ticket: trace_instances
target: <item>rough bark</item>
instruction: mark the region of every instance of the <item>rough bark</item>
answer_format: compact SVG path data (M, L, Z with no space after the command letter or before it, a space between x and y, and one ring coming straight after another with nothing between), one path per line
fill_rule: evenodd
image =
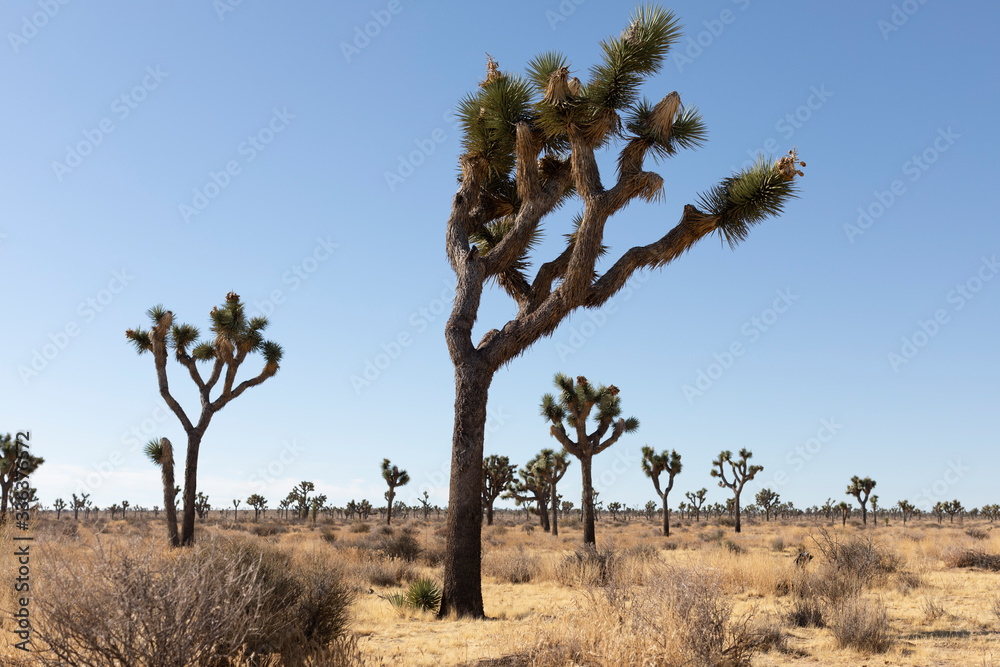
M481 578L482 474L482 467L488 393L493 373L483 365L465 364L456 367L456 397L446 541L448 546L445 556L443 589L439 615L443 617L452 612L464 617L484 617Z
M662 527L664 536L669 537L670 533L669 519L668 498L667 494L663 494L662 498L663 510L663 523Z
M394 487L390 484L387 499L387 525L391 525L392 509L394 498Z
M164 506L169 542L172 547L180 546L175 502L175 491L174 462L172 446L168 438L161 438L161 466L164 495Z
M742 489L742 485L739 486L735 493L734 510L735 508L735 533L741 533L741 519L740 496Z
M197 467L200 445L204 430L195 429L188 433L187 449L185 465L185 480L183 492L183 511L181 531L181 546L193 546L196 512L195 507L197 491Z
M486 507L486 521L488 526L493 525L493 503L489 502Z
M595 512L593 498L592 471L592 458L584 456L580 458L582 477L582 483L583 489L581 501L583 505L583 540L585 545L596 545L596 537Z
M558 500L556 486L556 482L554 481L550 483L551 489L551 505L552 509L551 528L551 534L554 536L558 536Z

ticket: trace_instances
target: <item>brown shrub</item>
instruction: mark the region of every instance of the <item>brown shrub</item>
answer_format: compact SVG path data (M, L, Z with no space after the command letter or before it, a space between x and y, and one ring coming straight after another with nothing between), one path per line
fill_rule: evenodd
M539 565L537 557L525 553L523 549L516 550L500 550L488 552L484 557L482 563L482 571L484 575L496 577L501 582L515 584L528 583L537 577L539 572Z
M991 554L984 551L969 549L952 549L946 555L945 560L949 567L966 568L980 568L993 571L1000 571L1000 555Z
M892 644L888 619L885 607L881 601L850 598L834 608L830 626L837 644L841 648L849 647L865 653L883 653L889 650Z

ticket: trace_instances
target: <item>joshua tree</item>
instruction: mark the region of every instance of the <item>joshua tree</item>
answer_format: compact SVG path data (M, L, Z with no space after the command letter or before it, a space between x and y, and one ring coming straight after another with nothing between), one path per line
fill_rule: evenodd
M862 519L863 525L867 525L867 502L872 489L876 486L876 482L869 477L862 479L856 475L851 478L851 483L847 486L846 494L853 496L857 499L861 507Z
M651 203L663 198L663 178L643 168L647 157L666 160L682 149L700 146L708 134L697 109L682 106L676 91L654 104L639 97L641 83L659 71L671 46L681 38L680 23L673 14L653 6L637 10L626 31L603 42L603 60L591 68L586 84L569 75L569 61L559 53L542 54L529 63L526 78L503 72L491 57L484 82L460 103L458 113L463 133L460 182L447 224L446 251L457 278L456 299L444 333L455 371L456 394L442 616L454 610L461 616L483 616L481 585L481 465L488 392L494 373L542 337L550 335L569 314L580 308L598 309L622 289L635 271L666 266L703 238L716 232L733 246L745 239L753 226L776 214L794 193L792 180L798 173L794 154L773 163L763 157L752 167L726 178L700 197L697 205L686 205L676 226L657 241L632 248L599 274L596 262L607 250L603 243L607 220L637 198ZM526 274L545 218L572 199L580 208L563 252L548 262L538 261L534 280ZM489 329L477 345L471 337L485 285L495 281L517 303L517 315L500 329ZM614 144L621 146L613 185L605 189L598 167L597 152Z
M296 512L298 517L304 519L308 517L309 505L310 498L309 493L315 490L314 482L302 481L288 494L288 500L297 507Z
M127 519L127 515L126 514L127 510L130 505L130 504L127 500L123 500L122 503L121 507L122 511L122 517L123 519Z
M57 513L57 521L60 517L61 513L65 508L66 504L63 499L57 498L53 504L53 508Z
M943 503L942 507L945 513L949 514L950 523L953 523L955 515L964 512L964 508L960 502L956 499L954 500Z
M404 470L400 470L397 466L391 465L390 461L386 457L381 464L381 473L389 488L385 496L387 501L387 525L391 525L392 510L396 487L406 485L410 480L408 473Z
M75 493L71 495L72 503L72 507L74 514L74 520L78 520L78 514L80 510L88 507L90 503L89 498L89 494L83 494L78 498Z
M878 503L879 499L878 495L872 495L871 498L872 507L873 523L873 527L877 527L878 515L877 516Z
M652 447L644 446L642 450L642 469L645 474L652 479L655 491L661 499L663 515L662 522L663 535L669 537L670 533L669 520L668 496L673 486L675 476L682 471L681 457L674 449L669 452L665 450L658 455ZM661 472L665 472L668 477L666 485L661 489L659 477Z
M614 523L618 518L618 514L622 511L623 507L620 502L615 501L608 504L608 510Z
M319 494L310 499L310 508L311 518L314 526L316 523L319 511L322 509L326 502L327 498L326 494Z
M636 418L620 418L621 410L618 388L613 385L595 387L582 376L577 376L575 384L573 379L559 372L553 381L560 392L558 399L551 394L543 395L540 412L551 424L550 433L571 454L580 460L583 486L582 497L584 544L596 545L596 541L592 471L592 458L615 443L623 433L632 433L638 429L639 423ZM594 406L597 410L595 431L587 434L587 421ZM565 431L564 420L569 427L576 430L577 441L572 440Z
M431 505L429 502L429 493L425 490L422 496L418 498L421 505L423 515L423 519L426 521L428 517L431 510Z
M850 514L852 508L850 504L843 501L835 507L840 511L842 519L842 526L846 526L846 521Z
M651 521L657 510L657 504L651 500L647 501L644 507L644 513L647 519ZM683 503L678 508L683 511L683 508L687 506Z
M168 438L164 437L158 440L154 439L148 441L144 449L145 453L150 460L161 469L161 473L164 499L164 509L166 518L168 538L171 546L176 547L180 546L180 540L178 531L176 498L177 494L174 477L174 462L172 445Z
M739 460L734 462L732 452L728 450L721 451L719 458L714 461L710 476L720 478L719 486L730 489L734 492L733 507L735 518L735 533L741 533L741 521L740 498L745 483L753 479L757 473L763 470L763 466L747 464L753 453L744 447L739 453ZM727 462L730 467L733 480L731 482L726 479L724 466Z
M507 490L514 480L514 476L517 466L509 464L509 458L505 456L499 456L494 454L485 458L483 462L483 476L482 483L483 505L485 509L487 525L493 525L493 506L496 499Z
M780 503L780 494L766 488L756 493L755 500L758 505L765 513L765 519L769 522L772 510Z
M547 448L542 450L535 460L534 469L537 476L544 480L550 491L550 505L552 509L551 532L553 536L558 536L558 502L557 485L564 475L570 463L566 450L561 450L557 453Z
M288 510L293 503L294 502L287 497L279 502L279 512L283 510L286 521L288 517Z
M246 499L247 505L253 507L255 512L254 518L254 522L258 522L257 521L261 512L266 510L267 505L267 501L261 494L253 494Z
M686 492L685 495L689 502L691 507L694 511L696 522L700 520L700 514L702 505L706 502L707 488L703 488L695 492Z
M550 492L545 478L541 477L535 467L541 455L537 456L529 461L525 467L518 471L519 480L512 483L502 497L506 499L513 499L518 506L534 502L536 506L536 512L539 516L542 529L548 533L551 529L548 512L548 503L550 499Z
M836 508L836 504L832 498L828 498L824 505L820 508L823 512L826 519L831 520L833 513Z
M7 518L8 503L11 498L11 491L15 482L23 480L33 473L44 462L44 458L35 456L24 450L15 438L9 433L0 437L0 527L6 522Z
M897 506L902 518L903 524L905 526L907 520L913 514L915 507L911 503L906 500L898 501Z
M211 507L208 496L199 491L196 499L195 508L198 519L204 519L208 511L210 511Z
M234 521L238 522L238 508L241 503L241 499L232 499L232 503L234 507Z
M152 352L161 396L181 422L187 437L187 449L184 480L184 506L180 544L187 546L193 544L194 534L198 455L202 439L213 416L231 401L253 386L260 384L277 373L282 355L282 346L263 338L262 333L269 323L265 317L255 317L247 321L239 295L229 292L223 305L212 309L210 330L214 336L210 341L198 342L199 330L190 324L173 325L173 313L158 305L146 311L153 326L147 331L140 328L126 330L126 335L139 353ZM172 349L178 362L186 367L199 392L201 407L199 418L193 423L169 390L166 366L168 347ZM250 353L261 352L265 362L264 367L257 376L235 384L238 370ZM197 362L212 362L212 372L206 381L197 367ZM221 393L213 401L210 394L222 378Z
M562 501L560 506L563 518L566 513L571 511L574 507L574 503L570 501Z

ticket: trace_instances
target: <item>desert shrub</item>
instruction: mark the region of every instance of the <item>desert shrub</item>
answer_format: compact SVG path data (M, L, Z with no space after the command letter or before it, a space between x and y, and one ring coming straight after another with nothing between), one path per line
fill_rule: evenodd
M363 561L358 569L358 575L363 580L374 586L386 587L399 585L405 581L412 580L415 575L411 564L405 560L373 558Z
M843 648L849 647L865 653L883 653L889 650L892 644L888 619L884 604L879 601L851 597L835 607L831 619L830 626L838 647Z
M818 599L811 597L797 597L793 602L791 607L785 616L786 623L794 627L814 627L821 628L825 626L825 622L823 616L823 609Z
M406 592L402 591L395 591L379 597L385 600L396 609L401 611L407 608L408 604Z
M968 536L975 540L980 541L986 540L989 536L988 532L981 529L975 528L968 528L965 532Z
M643 542L634 545L624 550L622 557L634 560L634 561L643 562L656 561L659 557L658 550L654 545L647 542Z
M507 529L504 525L496 524L491 527L491 533L497 536L502 536L507 533Z
M337 531L333 528L328 526L324 526L321 531L321 539L328 543L332 544L337 541Z
M603 546L599 549L587 544L584 548L578 549L564 558L556 568L556 579L564 585L571 586L577 585L585 587L602 586L608 582L616 563L617 557L609 546Z
M784 551L785 547L785 542L783 538L779 536L771 540L770 545L771 550L775 552L780 552Z
M726 528L731 528L735 527L735 519L727 516L725 517L720 517L717 522L719 526L728 527Z
M716 529L706 530L698 535L700 539L705 542L711 542L720 541L726 533L720 528L714 528Z
M423 548L420 552L420 560L429 567L435 567L443 562L445 557L445 544L437 542Z
M919 573L906 571L899 571L895 573L896 581L896 587L899 592L904 595L908 595L913 590L922 586L922 578Z
M671 541L666 541L661 544L663 550L670 551L678 549L678 543Z
M775 619L770 619L766 621L758 623L753 631L755 647L755 650L762 652L779 651L777 652L785 653L789 651L786 634L782 629L779 623Z
M560 526L569 529L576 529L580 528L580 523L579 519L571 518L560 522Z
M271 523L267 523L259 524L253 523L251 524L243 524L246 531L259 537L268 537L288 532L288 527L283 525Z
M952 549L945 555L945 560L949 567L966 568L971 568L975 567L995 571L1000 571L1000 555L991 554L984 551L969 549Z
M816 545L825 558L824 579L821 593L832 601L845 597L859 594L863 588L886 585L888 575L897 572L904 562L899 554L885 546L878 543L869 535L854 535L842 538L823 529L818 538L813 538Z
M990 609L999 622L1000 620L1000 596L994 596L990 602Z
M537 577L539 572L539 565L538 560L535 556L525 553L522 548L517 550L505 550L491 551L485 555L483 559L482 570L485 575L496 577L499 581L514 584L528 583Z
M360 521L356 521L350 525L350 531L353 533L357 533L362 534L371 532L371 525L366 522Z
M40 613L36 618L36 635L49 649L39 656L43 664L152 667L228 665L239 656L282 656L282 664L295 665L343 636L354 595L331 562L309 560L293 561L289 555L250 537L232 536L207 540L190 549L164 554L154 546L132 542L111 550L99 542L94 551L69 563L57 556L47 559L38 597Z
M928 621L933 621L946 615L946 612L942 604L933 597L927 596L924 599L921 605L921 610Z
M376 543L376 550L387 558L403 560L409 562L416 560L421 551L419 544L410 530L404 530L394 535L390 533L380 538Z
M436 611L441 602L442 594L441 588L435 581L425 578L419 578L411 584L406 594L407 603L412 607L420 610L429 611Z
M524 532L528 534L530 534L534 532L535 528L534 524L523 524L521 527Z
M728 551L733 554L738 555L744 554L746 550L741 546L732 540L731 539L727 539L722 542L722 546Z

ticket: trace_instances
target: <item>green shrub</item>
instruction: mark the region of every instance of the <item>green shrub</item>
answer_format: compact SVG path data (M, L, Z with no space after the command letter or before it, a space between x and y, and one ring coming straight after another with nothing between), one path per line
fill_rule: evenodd
M417 609L428 611L436 611L440 604L442 596L441 588L435 581L425 578L419 578L411 584L406 594L406 598L409 605Z

